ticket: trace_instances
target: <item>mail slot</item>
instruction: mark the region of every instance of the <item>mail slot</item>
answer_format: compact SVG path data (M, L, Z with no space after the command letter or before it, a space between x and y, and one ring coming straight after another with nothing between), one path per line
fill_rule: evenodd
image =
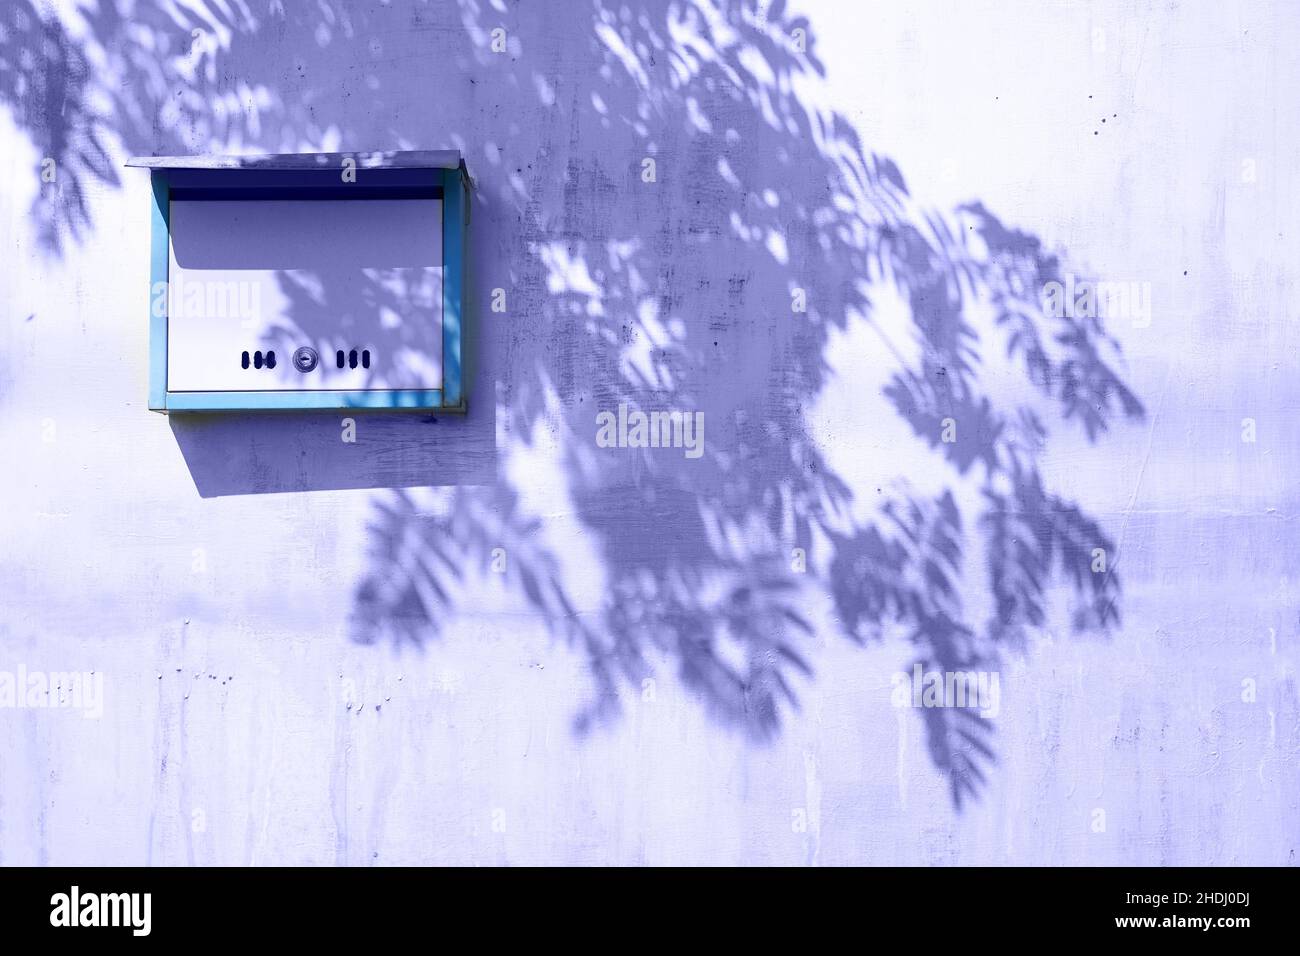
M149 409L163 412L268 409L394 409L464 411L466 399L462 379L463 298L469 179L459 151L404 151L373 154L292 154L236 157L135 157L127 163L151 172L150 363Z

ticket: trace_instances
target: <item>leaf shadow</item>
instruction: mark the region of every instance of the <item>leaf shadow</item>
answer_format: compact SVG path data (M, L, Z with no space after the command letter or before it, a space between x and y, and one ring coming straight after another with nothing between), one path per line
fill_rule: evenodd
M422 494L398 487L376 494L370 520L368 568L355 593L354 628L358 641L425 647L453 626L462 588L504 554L505 581L551 631L582 653L596 689L573 718L580 734L619 717L623 701L665 659L714 719L756 743L776 737L814 671L818 594L828 599L843 638L860 644L902 634L924 670L995 671L1048 622L1051 591L1062 583L1073 597L1072 625L1107 632L1119 623L1119 577L1092 572L1095 551L1115 545L1098 521L1045 487L1041 466L1049 436L1076 427L1096 443L1117 419L1141 419L1144 407L1122 380L1117 342L1099 319L1049 315L1040 296L1062 266L1034 235L1007 226L979 201L942 213L916 202L895 162L870 150L846 118L804 101L799 90L824 73L811 24L777 0L654 0L632 7L596 0L558 23L543 5L396 1L383 7L326 0L255 14L241 4L170 6L127 17L110 1L81 11L104 76L57 22L19 3L0 51L0 93L35 146L59 166L59 193L41 196L45 244L57 255L89 229L85 191L119 184L104 145L113 139L135 152L196 152L208 149L459 148L472 156L471 297L485 362L472 381L469 401L490 405L503 461L535 447L537 434L549 434L575 520L592 549L604 600L584 606L545 517L529 509L529 487L501 466L491 481ZM835 336L863 323L879 333L887 375L878 397L919 441L907 468L947 476L937 494L902 481L877 505L834 466L828 446L859 437L815 433L807 411L837 378L828 356ZM329 345L340 314L403 308L401 284L343 287L328 274L282 280L291 305L273 343ZM958 806L978 793L995 758L990 724L972 706L924 709L930 753ZM708 435L698 459L669 448L599 446L596 415L619 410L702 413ZM439 453L455 454L458 438L450 429ZM439 91L436 109L420 109L426 90ZM510 306L492 312L499 290Z

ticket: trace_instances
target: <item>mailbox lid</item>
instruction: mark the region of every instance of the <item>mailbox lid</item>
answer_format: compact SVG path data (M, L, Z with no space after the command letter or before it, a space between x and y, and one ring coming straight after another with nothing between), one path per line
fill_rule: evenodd
M349 160L359 169L463 169L464 163L459 150L400 150L396 151L359 151L347 153L303 153L191 156L139 156L129 158L125 166L160 170L192 169L197 170L341 170Z

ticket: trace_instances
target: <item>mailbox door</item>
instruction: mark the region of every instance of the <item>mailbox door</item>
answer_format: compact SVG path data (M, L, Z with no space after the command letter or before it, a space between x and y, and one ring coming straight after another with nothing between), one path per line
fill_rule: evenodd
M170 203L167 306L167 391L172 392L344 392L441 389L443 385L443 202L437 199L367 199L354 201L174 199Z

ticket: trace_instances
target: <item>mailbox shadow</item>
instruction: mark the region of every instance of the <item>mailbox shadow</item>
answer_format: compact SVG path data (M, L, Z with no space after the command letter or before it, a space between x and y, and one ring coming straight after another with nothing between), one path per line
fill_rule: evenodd
M435 415L370 411L209 413L170 413L169 423L199 495L203 497L310 491L494 484L497 473L494 409L491 403L470 407L466 414Z
M83 11L89 33L130 79L98 92L116 106L108 121L86 104L95 77L67 65L86 61L59 26L27 7L16 45L51 52L19 119L36 143L64 157L65 234L74 235L81 184L109 176L95 158L106 125L135 153L199 152L234 142L247 149L462 148L475 181L469 239L471 329L481 340L466 419L358 416L358 445L342 443L338 415L175 417L171 425L203 495L375 486L369 569L356 588L357 640L426 646L456 620L455 582L485 573L498 550L517 597L584 656L596 689L574 717L580 733L613 718L663 659L717 720L755 743L777 735L808 679L818 601L830 603L824 621L849 642L905 639L913 661L943 671L994 671L1048 622L1051 592L1069 594L1073 626L1108 631L1119 621L1119 578L1090 572L1089 556L1114 544L1096 520L1045 486L1040 462L1051 435L1079 428L1090 442L1144 410L1120 377L1117 345L1100 320L1047 314L1039 295L1065 271L1057 256L977 202L943 213L916 202L895 163L864 145L849 120L804 101L798 90L824 72L811 25L778 0L651 0L630 6L598 0L558 26L549 4L396 1L388 4L276 4L261 20L221 3L134 12L130 25L111 2ZM815 433L805 413L837 376L829 354L840 334L866 327L878 336L880 350L852 367L861 389L913 443L892 482L857 481L837 470L831 446L864 447L869 435ZM923 710L932 757L958 803L975 793L994 758L989 724L966 706ZM578 569L527 502L530 478L502 466L545 434L592 559ZM704 454L600 441L597 416L627 409L704 415ZM290 310L293 336L322 337L341 310L374 306L325 279ZM0 50L0 96L14 97L19 57ZM578 604L571 574L603 581L597 607ZM256 108L229 109L233 88L268 92ZM447 484L431 504L404 487Z
M468 397L464 413L393 412L365 409L320 411L264 411L229 413L169 413L169 423L192 479L201 497L311 491L452 486L491 486L498 480L497 407L491 399L497 369L491 355L481 358L478 325L472 320L463 324L462 366ZM386 374L378 360L371 374ZM352 309L367 308L362 302L353 302ZM288 352L285 340L274 346ZM276 336L294 334L278 328Z

